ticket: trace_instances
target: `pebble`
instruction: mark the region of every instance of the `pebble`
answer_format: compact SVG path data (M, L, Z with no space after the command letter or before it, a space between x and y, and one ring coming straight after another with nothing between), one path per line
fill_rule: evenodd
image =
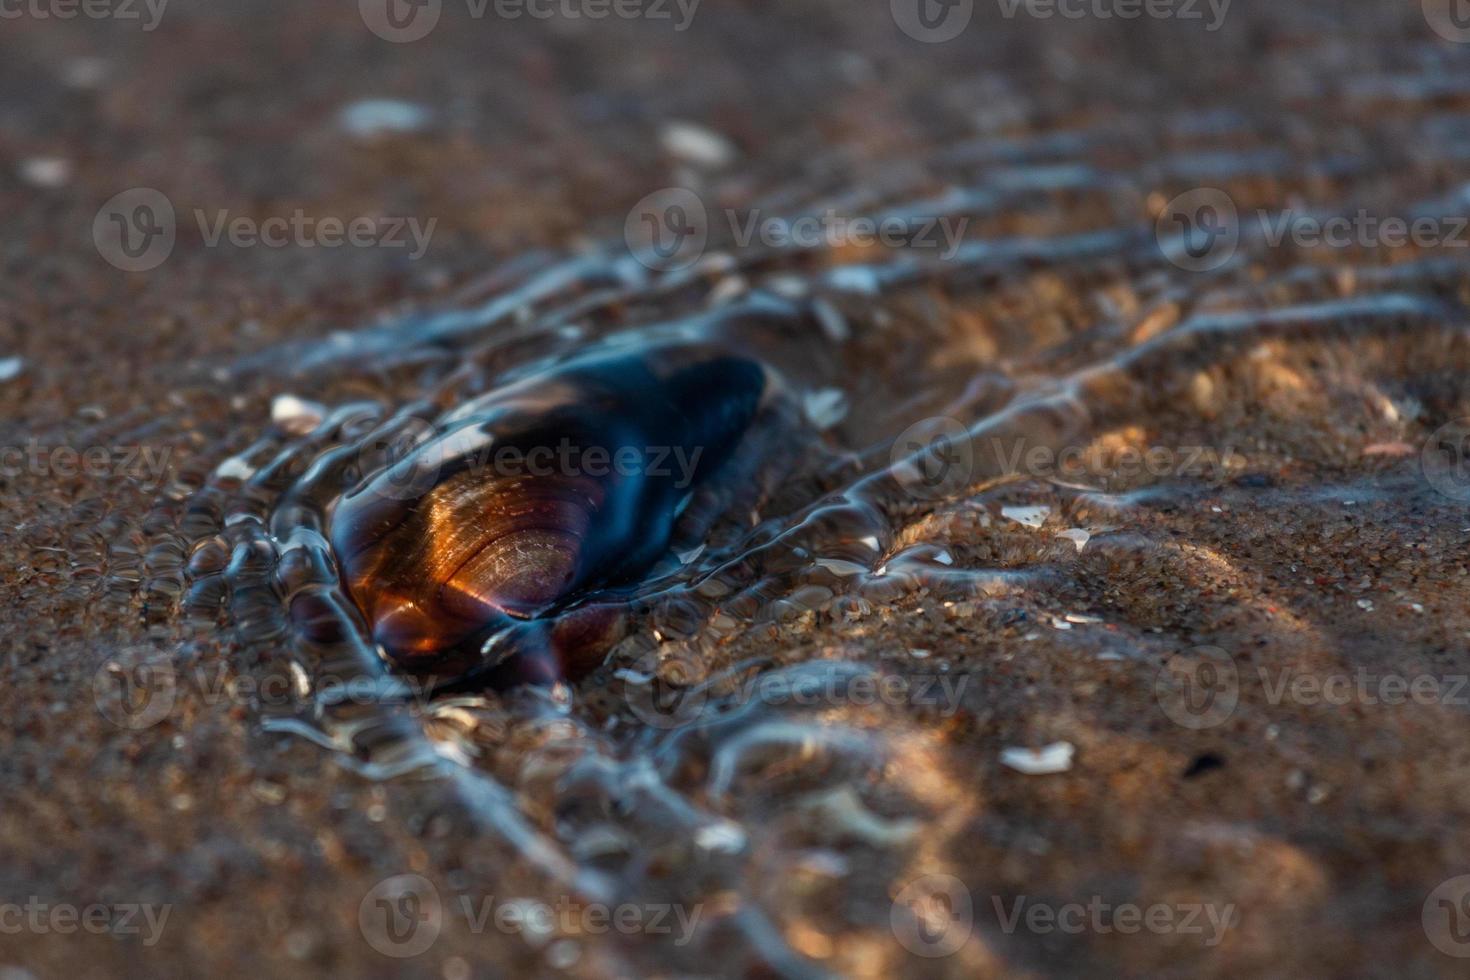
M215 470L215 476L221 478L245 480L254 475L256 469L240 457L234 456L228 458L219 464Z
M845 393L835 388L826 388L807 394L804 399L804 411L808 421L820 431L828 430L841 422L848 412L848 403Z
M569 939L560 939L551 944L546 955L548 965L559 970L566 970L577 962L581 954L581 947L576 941Z
M687 163L714 168L726 166L734 160L736 152L732 144L723 136L704 127L689 122L672 122L664 127L661 136L662 145L669 154Z
M369 99L355 102L343 108L339 115L339 123L348 133L356 137L369 138L383 135L415 132L425 128L430 118L430 111L419 105L401 100L387 99Z
M70 182L73 172L72 164L67 159L56 157L34 157L22 161L19 168L19 174L22 180L32 186L51 189L63 187Z
M1051 512L1051 508L1043 505L1036 506L1017 506L1003 507L1001 511L1002 516L1011 521L1033 528L1041 528Z
M1032 749L1021 747L1008 747L1001 752L1000 760L1003 765L1027 775L1047 775L1068 772L1072 767L1076 747L1068 742L1057 742L1039 749Z
M285 801L287 793L285 787L262 779L258 779L251 783L250 788L251 794L261 802L271 805L277 805Z
M812 302L812 310L820 326L829 339L835 343L843 343L851 338L851 330L846 319L831 303L824 299L819 298Z
M869 569L861 564L840 559L821 558L814 560L814 564L840 577L850 577L866 573Z
M100 86L107 74L107 61L96 57L78 57L69 60L63 65L61 75L63 83L70 88L82 90L94 89Z
M827 280L830 287L838 291L868 295L876 295L882 290L877 270L867 266L850 265L838 267L827 274Z
M712 289L708 301L711 306L721 305L735 300L749 292L749 284L743 276L733 275L724 278Z
M747 834L737 825L727 821L723 821L702 827L695 833L695 843L703 850L734 854L744 849L747 841Z
M1071 541L1076 547L1078 553L1081 553L1091 538L1091 534L1086 530L1079 528L1072 528L1057 533L1056 537Z
M309 930L295 930L286 937L285 943L288 956L297 961L308 959L320 943L316 934Z
M325 415L325 409L319 404L302 399L298 396L286 394L276 396L271 402L271 422L294 431L307 431L319 424Z

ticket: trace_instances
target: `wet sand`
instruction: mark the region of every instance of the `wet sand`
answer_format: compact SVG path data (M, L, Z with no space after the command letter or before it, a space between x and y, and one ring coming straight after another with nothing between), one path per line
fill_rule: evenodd
M19 976L227 974L413 976L673 974L1455 976L1466 951L1436 895L1458 904L1467 851L1467 595L1463 480L1425 480L1421 451L1439 427L1467 411L1463 249L1244 247L1246 260L1195 275L1159 260L1151 222L1173 195L1201 186L1225 187L1239 207L1460 213L1470 49L1438 38L1415 4L1241 4L1215 33L1198 23L1005 20L984 4L961 40L929 45L902 35L883 6L711 4L682 32L666 21L468 20L451 3L430 38L396 45L373 35L354 6L169 5L159 25L18 18L0 31L0 202L5 222L0 357L20 357L19 373L0 384L5 446L43 450L5 482L5 602L0 902L169 909L157 937L140 915L121 936L0 923L0 964ZM293 377L277 352L305 350L396 311L449 303L506 263L620 238L628 211L648 192L693 181L723 207L830 199L922 200L971 183L999 196L970 229L978 239L1073 240L1072 250L973 256L960 273L879 300L847 299L854 337L841 356L854 397L838 445L892 440L908 419L993 411L987 385L1033 393L1097 364L1136 367L1080 381L1107 472L1069 480L1041 473L912 510L889 551L932 544L960 570L1035 574L1027 586L951 597L931 560L913 582L739 632L707 652L710 670L760 657L784 666L853 660L905 678L965 677L948 707L833 705L823 723L890 735L888 761L848 781L776 766L748 775L732 803L710 802L712 752L695 745L672 783L762 843L728 859L740 889L701 892L684 877L702 844L671 838L642 871L690 891L625 893L627 902L693 905L716 926L685 947L662 935L535 934L467 923L459 900L566 902L574 891L477 818L461 784L425 772L372 780L309 739L264 728L259 699L200 691L194 681L275 676L285 648L187 624L182 609L185 503L220 463L266 431L274 396L289 393L326 404L408 397L422 379L400 364ZM473 722L479 770L511 789L529 824L553 836L567 801L617 802L573 790L555 758L562 732ZM208 245L219 215L264 217L314 215L435 218L429 250ZM165 193L178 215L177 244L157 269L128 274L98 254L93 219L112 196L142 186ZM420 956L388 957L361 917L377 884L421 874L442 898L444 930ZM183 682L162 719L120 709L106 664L164 650ZM916 934L903 911L924 876L953 876L974 910ZM1048 926L1047 913L1106 904L1193 918L1155 930ZM589 728L628 714L618 661L575 688L576 722ZM362 136L340 113L368 97L425 107L411 132ZM1203 474L1129 471L1117 452L1153 446L1225 460ZM1072 745L1067 772L1022 775L1004 749ZM670 143L669 121L685 120L730 141L727 163ZM107 461L84 473L55 448L102 449ZM1190 697L1189 680L1234 696L1231 711ZM161 492L142 449L167 463ZM1396 698L1384 678L1422 684ZM982 394L954 408L972 378Z

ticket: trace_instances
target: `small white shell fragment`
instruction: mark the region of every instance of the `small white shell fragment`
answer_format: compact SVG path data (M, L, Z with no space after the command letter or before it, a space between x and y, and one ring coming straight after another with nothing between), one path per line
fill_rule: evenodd
M749 284L744 277L737 275L729 275L721 279L710 293L708 302L712 306L718 306L734 301L749 292Z
M912 818L890 818L876 814L870 809L851 785L846 785L821 795L806 797L806 806L811 813L819 818L818 823L823 832L835 838L855 839L879 848L897 847L911 842L919 831L919 822Z
M359 137L373 137L385 134L413 132L423 128L431 117L429 111L422 106L401 100L389 99L366 99L354 102L343 108L339 115L339 124L351 135Z
M215 477L245 480L254 475L255 469L243 459L237 456L232 456L221 462L214 471Z
M1065 620L1069 623L1075 624L1088 625L1101 624L1105 622L1104 618L1099 616L1088 614L1070 613L1065 616Z
M695 834L695 842L701 849L726 853L737 853L745 847L748 835L737 825L727 820L701 827Z
M845 317L831 303L824 299L819 298L812 303L812 310L820 326L829 339L836 343L843 343L851 338L851 330Z
M289 671L291 675L294 689L298 697L305 698L311 694L311 680L303 666L294 660L289 663Z
M806 298L811 293L806 281L797 276L787 275L777 275L769 278L764 281L765 288L778 295L788 299L797 300Z
M814 564L840 577L849 577L866 573L868 568L860 564L840 559L820 558L815 560Z
M66 86L75 89L92 89L97 87L106 79L108 63L101 58L84 56L71 59L63 64L61 72L61 79Z
M620 668L613 673L615 678L633 686L644 686L648 684L654 679L654 675L627 668Z
M664 149L671 155L686 162L707 167L725 167L734 160L736 152L732 144L725 137L706 128L692 123L676 121L665 126L660 137Z
M1071 541L1074 543L1078 552L1081 553L1090 540L1091 536L1090 532L1080 528L1071 528L1057 533L1056 537Z
M1030 749L1022 747L1008 747L1001 752L1000 760L1002 764L1026 775L1049 775L1067 772L1071 769L1076 747L1067 742L1057 742L1039 749Z
M468 767L476 763L462 743L445 741L434 741L431 748L435 754L455 764Z
M0 360L0 382L12 380L20 375L24 367L24 360L20 357L7 357Z
M847 413L848 405L845 393L835 388L826 388L807 394L804 399L804 411L809 422L819 430L825 431L840 423Z
M314 427L324 416L324 408L319 404L305 400L295 395L286 394L276 396L271 402L271 422L296 430Z
M828 275L828 282L831 288L843 292L874 295L880 293L881 287L876 270L868 266L858 266L854 265L835 268Z
M1034 528L1041 528L1051 512L1051 507L1043 505L1035 506L1017 506L1003 507L1001 512L1003 517L1026 526Z
M36 187L52 189L64 186L71 181L73 170L71 162L61 157L34 157L23 160L19 167L19 175L24 182Z

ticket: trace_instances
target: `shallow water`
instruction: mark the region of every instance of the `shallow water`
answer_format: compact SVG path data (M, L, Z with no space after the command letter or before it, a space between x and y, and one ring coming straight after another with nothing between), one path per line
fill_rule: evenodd
M1088 665L1156 659L1196 647L1201 637L1167 613L1170 602L1240 607L1295 635L1312 625L1276 611L1198 529L1199 513L1259 512L1262 523L1241 534L1269 534L1332 508L1390 500L1438 514L1461 500L1460 442L1432 437L1467 412L1464 268L1457 257L1409 248L1328 255L1274 246L1248 230L1235 257L1207 273L1181 270L1177 246L1152 223L1174 189L1226 185L1241 208L1277 206L1308 189L1328 213L1351 213L1374 187L1358 158L1327 153L1308 165L1242 141L1242 121L1180 119L1175 146L1129 144L1125 126L951 145L857 191L788 187L772 197L791 218L827 209L904 218L917 228L965 219L965 236L949 257L918 241L891 248L739 248L718 240L688 269L650 270L617 241L573 258L516 262L441 304L319 342L292 344L214 368L297 397L162 512L146 555L112 554L105 582L130 594L144 576L159 621L179 612L202 636L228 629L241 670L279 679L289 695L260 706L262 726L312 739L373 780L432 778L453 786L483 834L509 841L528 866L591 901L683 904L704 914L687 945L626 943L619 968L709 969L820 975L839 935L875 974L903 963L926 944L925 905L894 904L916 872L961 867L965 829L984 809L984 782L956 769L955 735L989 710L984 689L1041 635ZM464 405L604 343L639 352L672 336L703 344L717 336L783 377L781 418L753 427L751 480L714 482L698 539L682 539L636 580L590 591L557 617L608 603L627 613L628 626L583 679L516 689L397 671L379 652L342 576L331 525L341 498L444 429ZM1422 166L1404 175L1384 212L1453 214L1463 195L1432 163L1457 156L1458 115L1422 127L1413 146ZM914 618L995 638L989 662L887 639ZM1110 593L1120 566L1140 570L1129 597ZM988 966L988 952L970 946L949 968ZM775 306L792 311L771 321L741 314ZM1189 588L1230 582L1229 599ZM317 390L360 394L317 405ZM1427 598L1374 595L1384 605ZM548 961L566 952L547 936ZM1038 717L1074 709L1041 704Z
M277 378L282 393L308 398L324 378L371 378L385 395L349 403L293 406L248 449L223 460L184 507L179 603L201 630L228 623L245 650L273 651L264 669L292 674L294 696L266 712L265 727L314 739L375 780L429 773L456 786L486 834L504 836L530 864L592 901L682 902L713 910L689 945L661 947L661 965L696 971L711 950L730 957L731 974L762 964L793 977L821 971L811 952L835 919L878 951L904 939L885 911L916 851L944 854L978 798L931 761L944 753L945 728L977 702L941 653L788 649L804 622L827 620L857 639L914 596L932 617L985 617L1071 593L1090 576L1078 554L1102 551L1189 569L1178 545L1116 531L1140 513L1164 513L1223 488L1288 512L1319 498L1425 491L1416 480L1382 489L1373 445L1418 446L1462 405L1445 374L1470 367L1453 271L1428 256L1392 265L1250 276L1237 263L1188 296L1147 233L1063 230L1045 239L966 241L951 263L896 250L856 262L826 251L734 257L715 252L687 272L659 275L611 251L497 280L486 298L253 359L237 369ZM396 673L376 650L341 579L329 529L340 496L398 457L400 428L421 443L465 402L602 341L636 350L670 332L703 341L722 316L764 303L764 293L799 313L735 339L786 372L802 441L743 513L724 513L703 542L682 541L636 582L588 599L625 603L635 622L586 681L501 691ZM948 200L968 215L1027 203L1058 226L1077 215L1057 195L1111 198L1114 186L1079 164L1019 183L1002 174ZM997 310L1050 275L1077 281L1101 263L1075 327L1058 323L1053 338L1009 330ZM1038 629L1076 629L1076 644L1092 654L1126 658L1167 642L1122 616L1099 641L1092 607L1074 619L1043 617ZM1265 165L1247 155L1173 158L1183 176ZM973 327L941 339L934 326L973 316ZM887 368L868 360L881 350L898 360ZM849 884L833 906L835 880Z

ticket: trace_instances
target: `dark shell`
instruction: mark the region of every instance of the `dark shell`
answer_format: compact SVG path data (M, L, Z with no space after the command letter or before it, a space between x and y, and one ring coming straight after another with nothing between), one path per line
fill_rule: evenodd
M759 362L703 345L672 343L628 352L614 348L578 358L489 394L452 412L414 452L339 501L332 518L331 536L349 592L368 620L374 640L400 665L436 671L475 663L487 639L563 609L590 589L625 581L645 572L667 551L676 519L692 491L730 458L760 409L769 374ZM561 627L577 635L611 628L593 615Z

